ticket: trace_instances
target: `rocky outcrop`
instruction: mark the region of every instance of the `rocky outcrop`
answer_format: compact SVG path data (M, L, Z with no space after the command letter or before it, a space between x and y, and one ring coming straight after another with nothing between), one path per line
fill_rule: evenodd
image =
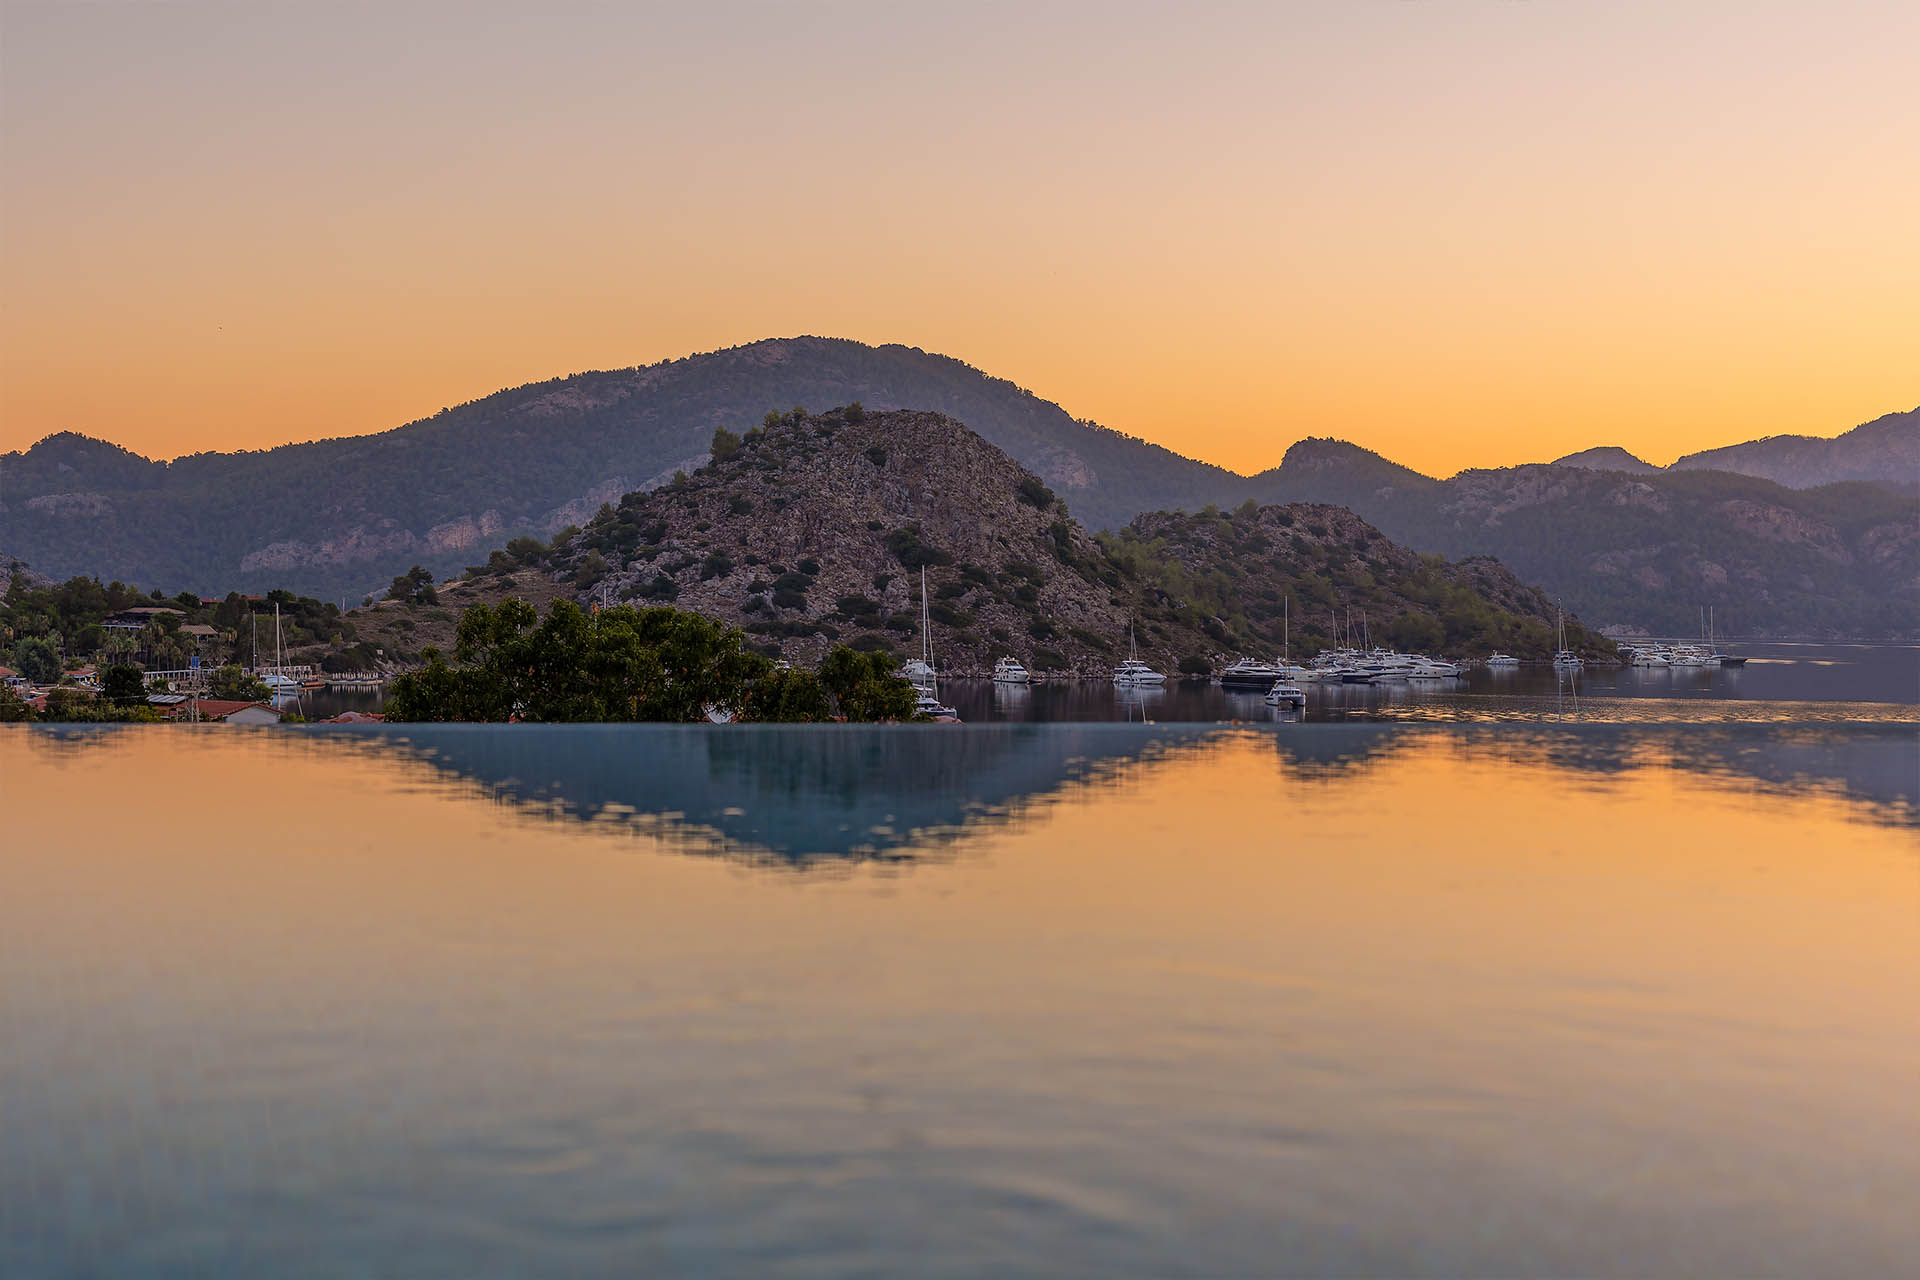
M836 641L909 654L919 649L923 570L936 655L955 674L984 674L999 656L1011 654L1034 670L1103 674L1126 652L1131 625L1144 655L1164 670L1279 650L1291 599L1292 639L1306 648L1329 633L1326 615L1307 616L1317 606L1354 608L1382 627L1394 618L1470 608L1526 618L1545 635L1548 601L1491 560L1453 566L1395 546L1348 510L1314 505L1144 514L1118 536L1095 538L1041 479L957 421L937 413L788 415L748 434L735 452L662 488L630 494L590 522L557 553L557 567L583 599L670 603L744 626L764 649L812 662Z

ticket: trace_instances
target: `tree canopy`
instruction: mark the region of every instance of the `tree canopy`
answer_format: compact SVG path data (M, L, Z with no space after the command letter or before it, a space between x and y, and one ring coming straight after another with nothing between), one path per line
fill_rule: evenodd
M386 714L397 721L697 722L723 711L737 719L776 722L821 721L831 717L831 691L848 719L908 719L913 715L912 687L893 673L890 659L835 650L821 675L777 667L745 646L745 633L697 613L665 607L616 607L589 613L568 601L554 601L543 620L527 602L509 598L495 607L477 603L466 610L457 627L452 663L437 648L426 651L426 666L397 680Z

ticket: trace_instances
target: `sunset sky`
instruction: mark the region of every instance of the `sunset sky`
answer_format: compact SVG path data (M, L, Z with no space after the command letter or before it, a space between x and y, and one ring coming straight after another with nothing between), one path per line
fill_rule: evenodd
M1654 461L1767 433L1830 434L1920 401L1920 4L1734 0L1451 3L1071 4L33 4L0 0L0 451L73 428L157 457L381 430L508 385L802 332L908 344L957 356L1099 422L1244 471L1270 466L1301 435L1339 435L1435 474L1619 443Z

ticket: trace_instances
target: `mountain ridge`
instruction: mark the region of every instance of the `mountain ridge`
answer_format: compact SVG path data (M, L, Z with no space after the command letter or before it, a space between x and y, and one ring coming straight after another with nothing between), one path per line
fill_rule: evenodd
M1278 467L1246 477L1074 418L1056 404L957 360L910 348L806 337L775 339L623 370L576 374L504 390L373 436L351 436L246 453L204 453L156 463L113 444L66 431L0 460L0 545L61 579L81 572L211 594L283 586L336 599L374 593L414 562L446 576L520 534L544 537L589 519L602 503L703 465L716 427L739 432L797 402L940 410L967 423L1041 477L1088 527L1118 529L1144 511L1307 501L1347 506L1396 540L1425 552L1495 556L1613 625L1670 629L1710 598L1772 632L1913 633L1911 537L1893 489L1858 490L1849 510L1820 488L1798 489L1691 466L1632 475L1652 490L1600 489L1578 461L1465 471L1441 481L1349 443L1311 435L1291 445ZM1860 455L1920 446L1920 415L1895 413L1826 443ZM1509 513L1545 502L1572 504L1538 528ZM1755 528L1795 550L1778 565L1756 553ZM1885 518L1856 529L1861 511ZM1541 465L1571 478L1541 480ZM1820 543L1825 559L1799 554Z

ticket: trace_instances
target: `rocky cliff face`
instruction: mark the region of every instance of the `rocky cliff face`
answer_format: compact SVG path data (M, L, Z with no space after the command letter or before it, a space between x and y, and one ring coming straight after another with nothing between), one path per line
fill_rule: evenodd
M1518 614L1543 627L1547 602L1493 563L1449 566L1395 547L1350 512L1326 506L1144 515L1120 536L1096 540L1042 481L964 425L933 412L789 416L748 435L736 452L659 490L632 493L601 511L558 555L558 569L576 583L582 599L670 603L743 625L766 650L813 662L835 641L911 655L920 649L921 570L925 575L935 654L944 670L981 675L1007 653L1036 670L1104 674L1127 649L1131 623L1144 656L1162 669L1279 650L1287 598L1294 599L1296 641L1304 648L1325 637L1329 623L1306 615L1319 604L1368 611L1377 627L1403 615L1440 619L1448 609Z

